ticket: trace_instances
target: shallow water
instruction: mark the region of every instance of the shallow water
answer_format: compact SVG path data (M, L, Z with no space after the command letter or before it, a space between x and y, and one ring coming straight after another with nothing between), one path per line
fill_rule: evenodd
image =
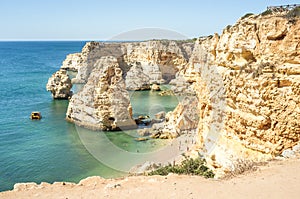
M68 101L62 100L52 100L51 94L46 91L45 86L49 77L60 67L67 54L76 52L80 52L85 42L0 42L0 191L11 189L16 182L38 182L70 181L77 182L84 177L95 175L106 177L114 177L126 174L111 168L127 170L131 165L145 160L156 151L165 145L167 141L151 140L144 142L138 142L134 138L138 136L136 131L112 132L95 132L80 128L64 120ZM157 92L142 91L131 93L134 115L148 115L152 117L156 112L172 110L179 101L174 97L160 97ZM29 116L32 111L41 111L43 118L39 121L30 121ZM107 146L113 146L117 151L111 149ZM139 154L150 154L145 156ZM108 157L107 161L102 159ZM93 152L94 156L88 152Z

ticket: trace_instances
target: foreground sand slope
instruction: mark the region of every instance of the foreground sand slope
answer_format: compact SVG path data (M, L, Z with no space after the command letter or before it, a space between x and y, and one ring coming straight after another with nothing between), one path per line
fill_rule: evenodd
M76 198L299 198L300 192L299 186L300 184L300 158L284 161L274 161L265 166L259 167L257 171L232 178L228 180L210 180L197 176L186 176L170 175L165 177L159 176L146 177L144 176L132 177L121 179L103 179L99 177L92 177L82 180L79 184L67 183L55 183L51 185L46 183L40 185L30 184L20 184L16 185L14 190L0 193L0 198L54 198L67 198L71 199Z

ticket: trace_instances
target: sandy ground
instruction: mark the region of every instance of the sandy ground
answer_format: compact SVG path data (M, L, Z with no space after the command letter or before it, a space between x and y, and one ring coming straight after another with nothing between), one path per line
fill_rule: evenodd
M152 177L140 176L117 179L105 179L98 177L92 177L82 180L79 184L67 183L55 183L53 184L43 183L39 185L33 184L20 184L15 186L15 190L0 193L0 198L62 198L66 199L81 198L156 198L246 198L300 198L300 157L283 161L273 161L264 166L260 166L257 171L245 173L226 180L205 179L198 176L180 176L172 174L168 176L150 176Z

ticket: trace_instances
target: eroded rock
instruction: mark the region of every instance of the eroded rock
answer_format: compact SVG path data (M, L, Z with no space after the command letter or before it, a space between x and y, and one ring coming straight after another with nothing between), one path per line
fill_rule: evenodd
M126 90L124 81L122 78L122 71L119 66L116 58L110 56L106 57L103 57L96 62L95 66L82 90L73 96L70 101L67 112L67 120L71 121L78 125L94 130L111 130L135 128L135 123L132 118L131 106L128 91Z
M47 91L49 91L51 92L54 99L68 99L71 95L72 97L72 92L71 90L72 86L71 81L68 75L66 70L60 69L60 70L56 72L50 77L46 86Z
M127 90L133 90L135 91L140 90L150 90L150 80L149 76L144 73L143 70L143 69L140 63L135 63L130 69L127 73L125 82Z

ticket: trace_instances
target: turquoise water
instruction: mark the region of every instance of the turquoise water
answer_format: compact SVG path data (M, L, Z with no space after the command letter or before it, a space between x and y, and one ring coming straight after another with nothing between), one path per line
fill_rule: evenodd
M137 142L134 138L138 136L137 131L111 132L94 132L76 127L64 120L68 101L62 100L54 101L45 88L48 79L61 65L67 54L76 52L80 52L85 42L0 42L0 191L11 189L16 182L38 182L70 181L77 182L84 177L95 175L106 177L115 177L127 174L114 169L126 169L133 164L145 160L146 156L140 157L135 154L154 151L164 145L166 141L152 140L145 142ZM178 103L175 97L161 97L155 92L144 91L131 93L133 103L134 115L153 115L161 110L171 111ZM28 116L34 110L41 111L43 119L39 121L31 121ZM108 150L108 143L113 144L118 150ZM135 155L125 159L124 152ZM101 159L109 156L108 160Z

